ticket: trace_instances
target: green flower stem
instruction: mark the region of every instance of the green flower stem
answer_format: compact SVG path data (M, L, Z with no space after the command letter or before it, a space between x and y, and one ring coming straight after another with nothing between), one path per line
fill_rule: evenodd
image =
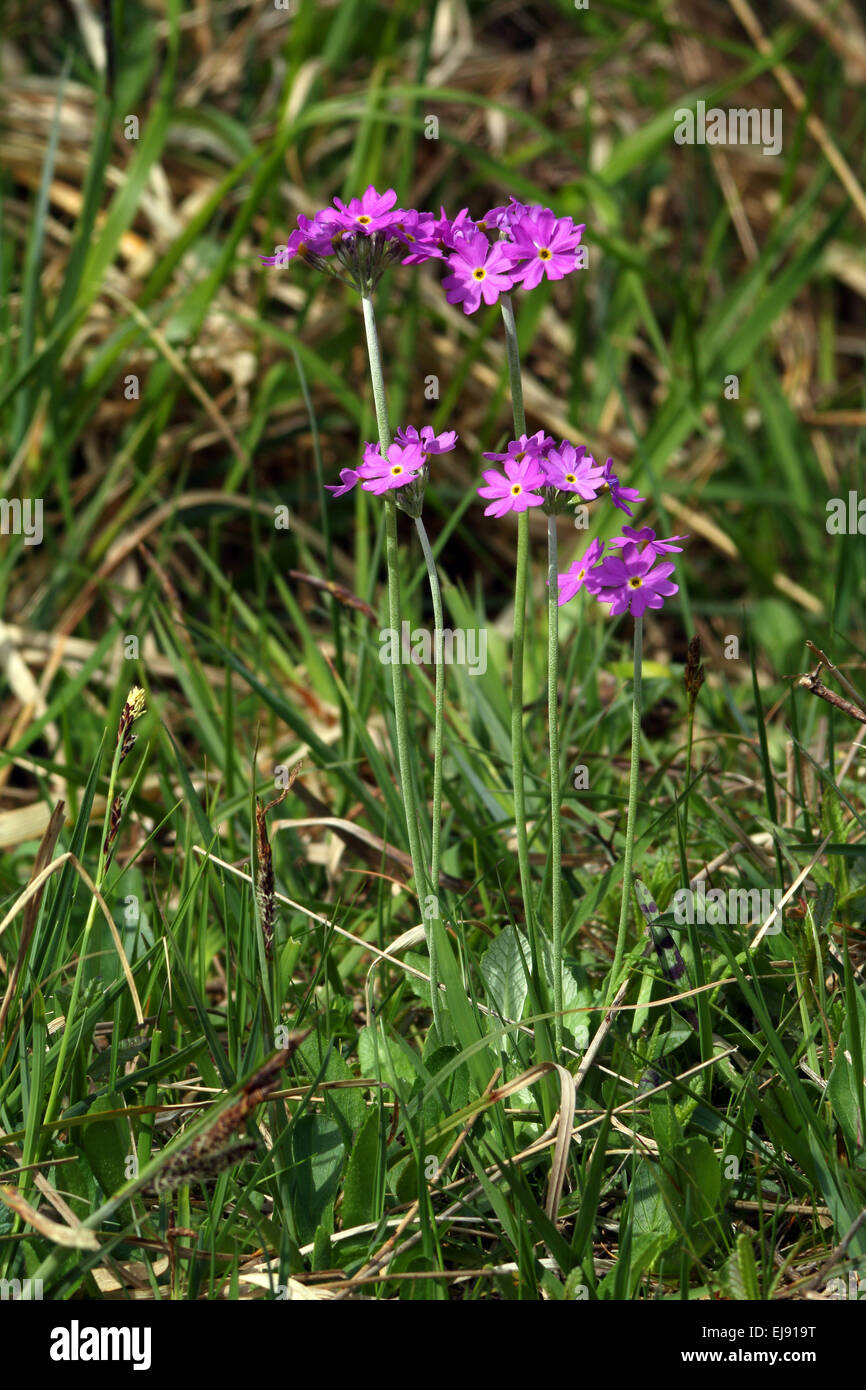
M398 762L415 886L421 908L430 959L431 1006L436 1030L442 1037L442 1020L434 925L424 914L427 884L419 831L412 767L410 760L406 693L401 662L391 662L391 669ZM381 452L385 455L392 442L374 308L369 296L361 295L368 355ZM392 498L385 496L386 535L386 560L388 579L389 623L392 631L398 634L402 631L398 557L397 508ZM434 881L434 892L438 892L438 881Z
M540 984L542 978L536 940L534 907L532 895L525 807L523 725L523 689L526 604L529 552L529 519L526 511L519 514L515 583L512 658L512 714L511 729L515 824L522 897L529 938L533 972L536 982ZM515 439L526 433L526 423L521 381L519 351L513 307L509 294L500 298L504 326Z
M563 1046L563 980L560 775L560 754L558 716L559 647L558 636L558 544L556 516L548 516L548 705L550 772L552 911L552 939L555 1043L558 1052Z
M415 885L421 907L430 958L431 1003L436 1030L441 1035L441 1005L433 924L424 913L427 894L426 874L419 833L412 765L410 761L406 695L401 662L395 661L391 663L396 736L399 769ZM392 632L402 632L398 558L397 505L386 496L386 559L388 575L389 622Z
M621 910L613 965L610 977L610 992L615 991L622 966L632 890L632 863L636 824L636 812L640 757L642 662L642 618L636 618L634 633L632 733L626 837L623 867Z
M387 409L384 380L373 302L367 294L361 297L375 411L381 452L385 456L393 441Z
M505 332L506 350L515 434L515 439L526 433L526 421L521 378L519 350L513 305L510 294L503 294L500 298L500 302Z
M434 1024L441 1040L446 1040L442 1025L439 982L439 962L436 938L436 924L442 920L439 905L441 846L443 738L444 732L444 669L441 633L444 625L441 591L434 557L423 521L420 516L415 518L415 524L427 568L434 613L434 651L436 655L434 719L434 761L430 880L432 893L435 897L435 921L431 920L428 934L428 944Z
M686 764L685 787L690 785L692 776L695 700L689 700ZM689 802L687 796L684 802L682 815L683 833L683 843L688 844L688 820Z
M430 878L434 893L438 893L440 870L441 844L442 772L444 716L444 666L442 658L442 640L440 636L444 628L443 610L440 586L435 561L423 521L420 516L415 519L416 528L427 568L434 614L434 650L437 655L435 679L434 734L434 764L431 865ZM433 971L434 956L431 950L431 975Z

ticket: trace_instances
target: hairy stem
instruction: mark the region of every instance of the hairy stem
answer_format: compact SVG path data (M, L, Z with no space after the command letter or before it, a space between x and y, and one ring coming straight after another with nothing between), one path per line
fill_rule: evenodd
M421 907L430 958L431 1004L437 1033L442 1034L441 1006L434 925L425 915L427 883L419 831L412 764L410 759L407 705L402 662L391 662L394 714L399 772L415 886ZM386 402L384 379L373 305L368 295L361 295L368 355L381 452L385 456L392 440ZM389 619L391 630L398 634L402 631L396 502L386 494L385 500ZM438 881L434 879L433 892L438 892Z
M558 640L558 542L555 514L548 517L548 706L550 773L552 907L552 939L555 1043L558 1051L563 1045L563 969L562 924L561 839L560 773L560 756L558 714L559 645Z
M523 690L526 605L529 559L529 525L528 512L519 513L514 604L514 619L512 652L511 733L515 824L522 897L530 944L533 972L537 985L541 984L530 873L525 802L523 729ZM510 295L505 294L500 300L506 339L506 350L512 403L515 439L526 433L526 423L521 381L519 351L513 307Z
M613 965L610 977L610 991L615 989L623 961L631 897L633 848L636 829L636 813L640 758L642 659L642 618L636 618L634 633L633 679L633 698L629 787L626 834L623 869L621 911Z

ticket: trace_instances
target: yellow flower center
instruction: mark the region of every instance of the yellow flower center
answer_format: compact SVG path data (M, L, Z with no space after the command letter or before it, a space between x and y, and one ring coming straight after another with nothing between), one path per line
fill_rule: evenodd
M573 473L565 474L565 481L568 483L576 483L576 477Z
M372 220L370 216L365 214L360 214L356 216L356 221L360 224L364 225L369 224Z
M538 252L538 258L544 261L551 259L552 253L550 249L546 247L541 247Z
M629 587L633 589L637 589L642 587L643 581L641 577L635 576L629 580Z
M478 267L473 270L473 278L477 281L481 281L486 278L486 269L483 267Z
M396 463L390 470L391 476L397 476L401 475L404 470L402 466Z
M520 484L514 484L511 489L511 494L516 497L520 495L522 491L522 488Z

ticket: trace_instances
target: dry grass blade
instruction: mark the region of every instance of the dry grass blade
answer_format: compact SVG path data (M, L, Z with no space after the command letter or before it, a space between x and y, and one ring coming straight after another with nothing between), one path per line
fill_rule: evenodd
M833 836L832 830L826 835L824 839L814 852L810 860L793 881L778 904L774 908L755 936L750 944L750 949L754 950L761 942L781 910L808 876L810 871L818 861Z
M559 1064L555 1064L555 1068L560 1080L560 1107L557 1119L556 1139L548 1183L545 1212L552 1221L556 1220L567 1171L569 1154L571 1144L576 1102L576 1090L574 1078L568 1070Z
M0 936L18 914L34 899L41 895L45 882L68 862L72 864L96 900L109 928L122 970L128 985L139 1025L143 1024L144 1015L133 976L118 932L105 900L87 871L71 852L66 852L55 860L36 876L11 907L0 924Z
M866 222L866 197L850 166L830 136L825 125L811 110L807 112L806 125L854 203L862 219ZM747 0L729 0L730 5L752 39L759 52L766 56L772 53L772 46L765 36L756 15ZM771 68L778 82L796 110L802 113L807 107L807 100L801 88L785 65L778 62Z
M73 1226L63 1225L43 1216L13 1189L0 1185L0 1199L25 1222L54 1244L69 1248L94 1251L99 1249L99 1242L92 1231L79 1224Z
M0 1036L9 1007L28 952L33 931L35 927L42 895L41 889L28 900L23 910L21 932L18 954L0 1008ZM29 882L30 886L41 876L51 859L64 821L65 803L58 800L53 810L36 854Z
M629 982L627 978L621 986L610 1005L585 1053L577 1073L574 1078L574 1089L576 1093L593 1063L620 1007L627 991Z

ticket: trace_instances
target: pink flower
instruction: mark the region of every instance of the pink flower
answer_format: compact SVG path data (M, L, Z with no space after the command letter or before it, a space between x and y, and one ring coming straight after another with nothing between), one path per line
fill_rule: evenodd
M486 470L483 474L487 486L477 488L478 494L485 499L493 499L485 509L485 515L502 516L510 511L520 512L543 504L543 499L531 490L544 484L544 473L534 457L526 457L519 461L508 459L504 465L504 476L493 469Z
M395 442L402 444L415 444L420 447L424 455L440 454L452 451L456 444L458 437L455 431L446 431L437 436L431 426L423 426L419 432L417 428L410 426L398 428L395 435Z
M572 599L583 586L591 593L597 593L599 568L595 568L604 551L604 542L596 538L591 543L581 560L573 562L566 573L557 576L559 591L558 606L561 606Z
M383 458L377 446L368 443L365 449L364 460L358 471L364 490L380 495L389 490L402 487L412 482L418 477L425 461L419 445L411 443L404 446L395 442L388 448L387 457Z
M511 289L513 281L510 269L511 263L503 242L491 246L483 232L475 231L457 243L457 248L448 259L448 265L453 273L442 280L448 302L453 304L462 303L466 314L474 313L479 308L482 298L487 305L493 305L500 295Z
M300 214L298 218L298 228L290 234L287 245L279 249L273 257L259 257L263 263L270 266L285 266L293 259L297 258L305 262L311 257L326 257L334 254L334 237L339 234L340 229L327 219L330 209L318 214L311 220Z
M498 454L490 452L484 453L483 457L492 461L503 462L509 460L520 462L527 455L538 458L555 444L553 438L544 434L543 430L539 430L535 435L531 436L524 434L517 440L510 441L507 447L507 452Z
M633 617L641 617L647 609L661 609L665 598L678 592L678 585L670 582L670 576L676 567L673 562L657 563L656 555L647 549L641 552L633 541L622 547L621 555L605 558L598 569L596 596L600 602L609 603L611 616L630 611Z
M347 232L371 235L376 231L388 230L404 214L392 212L397 196L396 191L392 189L387 190L382 194L378 194L374 186L370 185L360 199L356 197L351 199L348 205L344 204L341 199L335 197L334 202L337 212L330 214L334 221Z
M469 217L468 208L464 208L453 218L449 218L445 213L444 208L440 206L440 217L435 224L435 232L443 249L453 251L468 238L476 234L477 228L473 220Z
M655 531L651 527L646 527L636 530L628 526L623 526L623 536L611 539L610 544L616 547L624 547L630 543L646 543L638 550L649 552L657 556L667 552L682 552L682 547L673 543L688 538L688 536L675 536L667 540L657 540Z
M576 269L575 249L579 244L584 225L575 227L571 218L558 218L547 208L535 214L529 214L512 221L509 231L513 245L508 249L513 264L522 260L527 263L513 270L514 283L521 282L525 289L535 288L543 278L558 280Z
M591 455L587 454L585 445L576 447L568 441L563 441L559 447L546 453L543 462L547 485L565 492L573 492L586 501L595 501L604 481L604 469L596 464Z
M359 471L351 468L345 468L340 471L341 484L329 485L324 486L332 492L335 498L345 495L355 487L361 475Z
M603 471L603 481L602 486L609 489L612 502L618 508L626 512L630 516L634 515L626 502L633 502L638 503L647 500L639 494L637 489L625 487L620 484L617 475L613 472L612 459L608 458Z
M529 214L533 215L542 212L543 208L541 204L528 205L521 203L511 195L509 204L490 209L481 220L480 225L485 228L494 228L508 231L517 220Z
M409 253L401 260L404 265L417 264L432 258L443 259L445 254L438 246L437 221L432 213L408 210L400 213L399 219L391 225L391 235L404 243Z

